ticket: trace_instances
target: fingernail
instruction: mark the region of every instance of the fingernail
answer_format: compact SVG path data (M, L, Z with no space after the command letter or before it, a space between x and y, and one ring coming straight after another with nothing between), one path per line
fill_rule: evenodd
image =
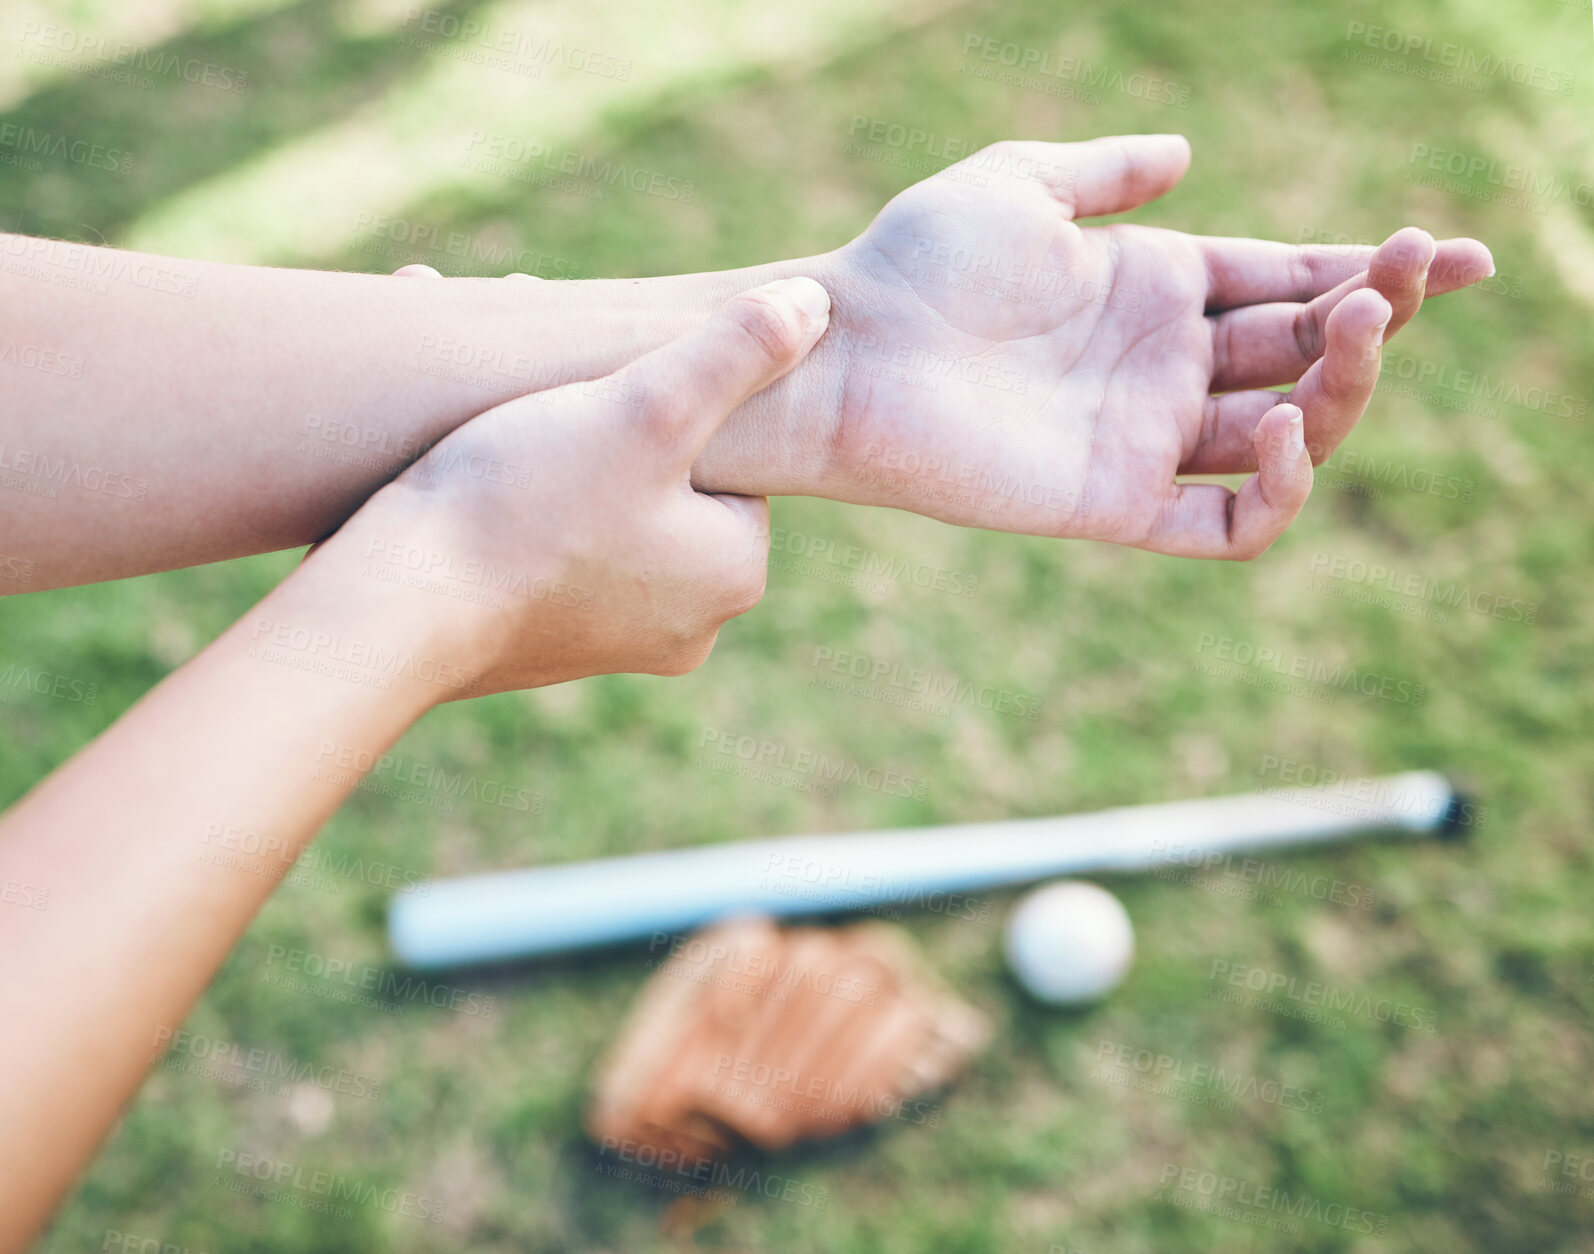
M1425 289L1427 279L1434 261L1437 256L1437 243L1430 235L1427 240L1428 255L1421 267L1418 277L1418 285Z
M771 282L765 290L779 299L787 300L799 311L807 332L811 334L827 325L831 306L830 298L825 288L814 279L804 276L798 276Z
M1304 436L1304 428L1303 415L1298 413L1289 420L1287 438L1287 448L1292 457L1298 459L1304 455L1306 451Z

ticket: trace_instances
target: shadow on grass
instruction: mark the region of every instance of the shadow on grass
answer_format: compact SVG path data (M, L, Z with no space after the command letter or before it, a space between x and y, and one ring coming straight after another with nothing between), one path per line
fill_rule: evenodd
M168 198L339 119L379 96L431 54L407 41L404 27L373 36L349 35L340 21L351 6L342 0L306 0L211 31L190 31L160 44L133 48L119 63L110 55L71 58L18 28L10 54L70 67L0 116L0 158L27 163L0 168L0 226L23 233L103 242ZM481 7L487 0L433 0L436 12L463 16Z

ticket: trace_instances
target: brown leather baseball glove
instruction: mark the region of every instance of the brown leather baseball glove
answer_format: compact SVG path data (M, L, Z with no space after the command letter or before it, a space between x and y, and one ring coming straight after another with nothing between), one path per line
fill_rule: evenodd
M644 1147L677 1164L725 1157L742 1141L767 1149L782 1148L800 1139L835 1135L859 1124L890 1118L919 1123L939 1122L936 1109L919 1098L958 1075L990 1034L985 1020L930 972L902 930L875 922L848 927L779 929L767 918L736 919L675 943L642 992L616 1044L598 1070L585 1124L590 1137L605 1147Z

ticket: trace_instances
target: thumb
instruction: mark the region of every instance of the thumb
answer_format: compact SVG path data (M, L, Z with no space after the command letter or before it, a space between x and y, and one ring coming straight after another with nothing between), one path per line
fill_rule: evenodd
M1187 171L1192 156L1188 140L1177 133L1107 137L1084 142L1058 145L1058 162L1072 177L1072 186L1059 188L1057 194L1076 218L1118 213L1133 209L1161 196L1173 188Z
M628 390L635 389L644 399L643 414L654 435L671 450L672 467L691 465L733 408L788 373L807 355L829 325L830 299L824 288L812 278L794 277L771 282L734 297L705 323L625 367L613 377Z

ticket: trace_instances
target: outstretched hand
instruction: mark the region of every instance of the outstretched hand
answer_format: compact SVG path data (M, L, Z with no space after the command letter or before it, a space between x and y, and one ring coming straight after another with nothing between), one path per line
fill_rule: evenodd
M1069 144L999 142L905 191L890 201L862 235L821 263L835 305L831 333L794 380L831 380L806 394L829 425L825 495L850 502L894 506L960 524L1024 533L1097 539L1190 557L1250 558L1264 550L1293 519L1310 491L1311 465L1326 458L1362 416L1378 379L1381 344L1416 313L1424 297L1471 284L1494 272L1487 248L1465 238L1438 244L1416 227L1401 230L1379 247L1298 247L1256 240L1203 237L1135 225L1079 226L1077 219L1131 210L1169 191L1186 171L1191 153L1181 136L1149 134ZM1180 483L1179 476L1254 472L1238 494L1220 485ZM1287 397L1266 388L1295 383ZM714 477L710 460L695 478Z

